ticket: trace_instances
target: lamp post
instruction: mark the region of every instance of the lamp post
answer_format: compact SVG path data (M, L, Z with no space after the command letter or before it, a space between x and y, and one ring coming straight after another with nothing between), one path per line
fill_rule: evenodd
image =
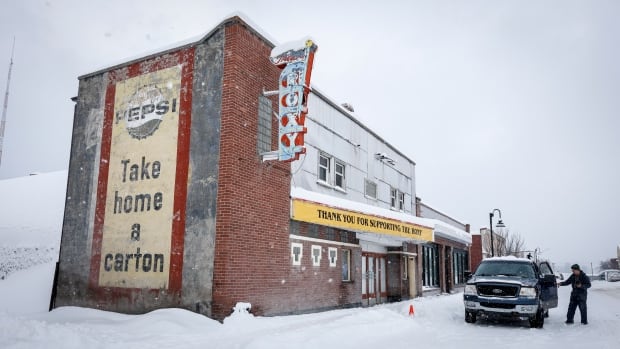
M489 213L490 223L490 228L491 248L491 257L494 257L494 248L493 227L493 223L492 223L495 211L496 212L498 212L499 216L499 220L496 226L497 228L501 228L505 227L501 217L501 210L497 209L493 209L493 211Z

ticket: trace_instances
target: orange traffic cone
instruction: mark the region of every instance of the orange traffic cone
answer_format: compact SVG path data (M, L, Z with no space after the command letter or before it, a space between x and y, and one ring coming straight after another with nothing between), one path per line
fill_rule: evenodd
M409 308L409 316L414 316L415 311L414 308L413 304L411 304Z

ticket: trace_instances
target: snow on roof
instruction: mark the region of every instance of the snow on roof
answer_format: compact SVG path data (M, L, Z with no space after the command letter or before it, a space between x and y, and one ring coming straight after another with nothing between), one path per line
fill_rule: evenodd
M521 258L517 257L510 255L512 256L507 256L491 257L483 259L486 261L490 260L495 261L509 261L528 262L532 262L531 260L526 258Z
M291 197L314 202L337 208L345 209L361 213L384 217L433 229L435 233L449 239L468 244L471 244L471 236L467 232L448 224L435 219L431 219L414 216L410 214L353 201L311 191L298 187L291 187Z
M423 226L429 228L433 227L433 223L432 220L414 216L406 213L393 211L389 209L379 207L340 198L303 189L299 187L291 187L291 197L294 198L301 199L318 203L333 207L349 210L361 213L384 217L409 223Z
M121 66L125 66L137 61L147 59L152 56L161 55L195 44L199 43L211 36L216 31L218 27L225 23L233 20L237 18L243 22L272 45L276 45L279 43L265 31L251 20L244 13L236 11L226 16L215 26L208 31L204 32L201 34L160 47L156 49L146 51L136 55L125 58L94 70L88 73L80 75L78 79L80 79L100 73L104 71L108 71Z
M462 243L471 244L472 240L471 235L467 232L457 227L451 225L439 220L432 219L435 223L434 227L436 235L439 235Z
M276 57L286 52L291 50L295 50L304 49L308 40L312 41L313 43L317 43L311 36L307 36L303 38L298 40L297 40L284 43L280 45L276 45L271 52L271 57Z

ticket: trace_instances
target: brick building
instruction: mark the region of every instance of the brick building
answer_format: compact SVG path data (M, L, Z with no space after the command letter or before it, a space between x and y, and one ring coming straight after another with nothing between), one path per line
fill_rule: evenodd
M468 227L444 215L420 214L415 193L415 163L361 123L348 111L315 89L308 99L306 154L296 162L262 161L261 154L277 147L278 124L271 118L278 101L262 92L276 89L280 70L268 60L274 44L238 16L225 20L199 40L79 77L75 112L67 194L54 306L75 305L136 314L164 307L182 307L220 320L229 314L236 301L250 302L255 315L289 314L379 303L424 295L425 247L435 246L437 265L443 271L437 290L449 291L461 280L463 255L471 242Z

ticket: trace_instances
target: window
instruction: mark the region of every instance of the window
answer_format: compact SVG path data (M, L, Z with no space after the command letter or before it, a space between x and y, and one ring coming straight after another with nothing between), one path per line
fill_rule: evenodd
M543 275L551 275L555 274L551 271L551 269L547 263L542 263L539 265L540 269L540 273Z
M333 247L329 247L328 250L329 267L334 267L336 266L337 256L337 248Z
M320 154L319 156L319 160L318 179L326 183L329 183L330 169L331 157L328 156L324 154Z
M335 232L333 228L327 227L325 229L325 234L327 239L330 240L335 240Z
M312 250L312 262L313 266L320 266L321 257L321 253L322 251L321 246L316 245L312 245L311 252Z
M400 211L404 211L405 197L405 193L399 192L398 193L398 208Z
M343 248L342 253L342 259L341 263L342 269L342 281L351 281L350 268L350 263L351 251Z
M396 202L397 198L398 190L394 188L390 188L391 196L391 206L392 208L396 208Z
M456 285L461 284L465 282L464 273L467 267L467 252L460 250L455 250L453 253L453 266L454 284Z
M365 195L368 197L375 199L377 198L377 184L374 182L367 179L365 181Z
M258 99L258 125L257 146L258 154L269 152L272 150L271 142L272 138L272 103L270 99L266 97L261 95Z
M439 287L439 260L438 249L436 245L431 245L427 246L423 246L423 285L426 287Z
M318 238L319 236L319 234L318 225L312 224L308 226L308 231L307 235L310 237L314 238Z
M301 261L303 254L303 245L300 243L291 243L291 255L293 263L293 265L301 265Z
M342 189L345 189L345 164L339 161L335 161L335 186Z

